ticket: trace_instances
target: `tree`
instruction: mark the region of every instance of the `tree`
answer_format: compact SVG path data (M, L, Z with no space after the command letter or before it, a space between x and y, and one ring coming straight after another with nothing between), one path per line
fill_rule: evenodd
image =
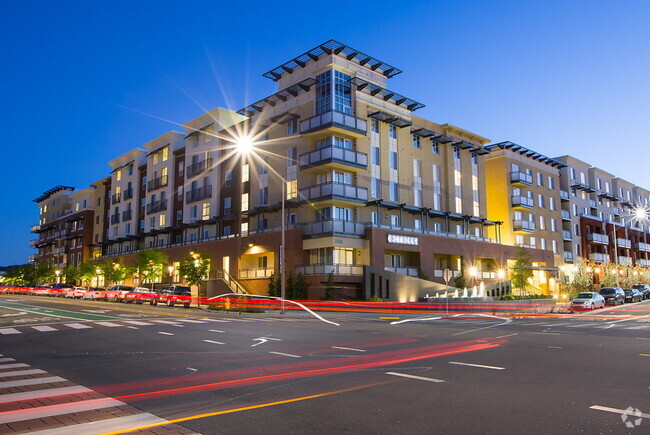
M128 270L125 266L120 263L110 262L112 261L107 261L99 264L99 268L100 268L104 277L104 282L107 283L116 284L125 280Z
M584 258L578 258L574 263L575 272L573 278L571 282L571 287L573 291L577 291L590 290L593 285L593 275L588 269L589 266L587 262Z
M528 279L533 276L533 272L531 268L532 263L529 251L523 247L518 247L515 257L514 265L510 269L510 277L513 288L519 289L521 293L524 292L529 284Z
M463 289L467 286L465 274L465 270L464 263L461 263L461 269L459 273L458 277L455 278L454 282L454 286L457 288Z
M612 287L617 285L618 279L618 271L614 264L608 261L606 261L601 264L602 274L601 287Z
M285 288L285 293L286 291L285 298L288 299L296 299L295 294L295 287L294 278L291 272L289 272L286 279Z
M148 250L139 252L136 267L136 271L140 283L151 283L151 287L153 290L153 283L157 280L162 279L164 269L164 265L168 263L168 258L166 254L159 250Z
M295 280L294 285L294 298L302 300L307 298L308 283L306 279L303 274L299 274Z
M79 270L76 266L69 264L64 267L60 274L61 282L66 283L74 283L80 278L80 274Z
M5 270L3 283L10 286L21 286L26 284L25 275L25 267L29 265L15 265L17 266L12 266Z
M198 286L208 278L208 272L210 264L210 259L197 253L193 253L185 257L181 262L179 268L179 273L189 285Z
M268 290L268 294L269 296L278 297L279 295L279 289L280 285L279 282L279 277L274 274L273 274L269 277Z
M78 269L79 279L89 287L92 280L97 277L96 269L100 266L94 262L86 262L79 265Z
M335 296L335 290L333 274L332 272L328 275L328 279L325 285L325 299L328 300L334 300Z

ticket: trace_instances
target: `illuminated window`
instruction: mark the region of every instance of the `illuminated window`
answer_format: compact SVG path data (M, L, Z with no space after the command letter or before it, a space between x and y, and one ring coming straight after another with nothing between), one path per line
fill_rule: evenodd
M157 165L159 161L159 155L158 153L154 153L152 156L152 164Z
M160 227L164 227L166 224L166 216L165 214L161 214L159 218L159 223Z
M244 236L248 234L248 222L242 222L241 225L241 235Z
M249 194L247 193L243 193L241 199L241 211L243 212L248 211L249 207Z
M202 211L202 219L205 220L209 219L210 217L210 203L208 202L204 203L203 202Z
M162 160L163 162L168 160L168 157L169 147L167 146L162 149Z
M242 177L241 175L242 182L246 182L249 181L249 173L250 169L249 168L249 164L244 164L242 167Z
M298 196L297 185L297 180L293 180L291 181L287 181L286 184L286 199L290 199L295 198Z
M116 172L116 181L120 181L122 177L122 170L120 169L119 168Z

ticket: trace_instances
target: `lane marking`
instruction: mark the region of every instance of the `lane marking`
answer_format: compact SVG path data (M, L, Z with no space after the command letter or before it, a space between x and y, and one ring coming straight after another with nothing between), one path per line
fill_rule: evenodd
M15 360L16 359L10 358L0 358L0 362L14 362Z
M68 381L61 377L55 376L50 377L46 377L33 379L27 379L15 381L8 381L0 382L0 388L10 388L31 385L45 384L50 383Z
M379 319L384 320L398 320L401 318L399 317L379 317Z
M57 405L53 405L2 412L0 412L0 424L10 423L35 419L38 419L66 414L120 406L126 405L122 402L111 398L102 398L66 403ZM75 426L67 426L66 429L71 430Z
M16 368L29 367L29 365L24 363L17 363L13 364L8 364L0 365L0 370L5 369L11 369ZM2 373L1 371L0 374Z
M650 357L650 354L638 354L641 356L645 356Z
M217 330L211 329L208 331L212 332L221 333L225 333L225 332L221 330Z
M133 325L145 326L149 326L153 324L139 321L124 321L124 323L127 323Z
M80 323L72 323L68 324L64 324L64 326L67 326L74 329L87 329L92 328L91 326L82 324Z
M190 323L195 323L200 324L205 323L207 322L199 320L185 319L180 319L177 321L181 322Z
M204 320L212 322L227 323L231 322L228 320L212 319L210 319L206 318L202 320Z
M554 346L547 346L548 348L561 349L564 347Z
M366 350L360 349L343 347L335 346L331 346L331 348L336 349L352 351L361 352L366 352Z
M101 326L110 327L119 327L124 326L119 324L118 324L106 321L107 322L96 322L94 323Z
M222 345L226 343L210 340L203 340L204 342L213 344L217 344Z
M77 320L85 320L89 321L96 320L114 320L116 317L108 316L104 316L89 314L74 312L75 311L63 310L28 305L16 304L8 304L0 301L0 307L11 310L18 311L24 311L30 313L45 315L51 317L59 317ZM55 302L54 300L49 302ZM16 308L21 307L23 308Z
M518 335L518 333L512 333L514 334L510 334L497 337L495 338L504 338Z
M635 417L650 418L650 414L641 413L640 415L636 414L636 412L608 407L596 405L595 405L588 407L591 409L603 411L620 414L623 415L627 415Z
M46 332L57 331L57 329L50 326L44 325L40 326L32 326L31 328L40 332Z
M151 320L151 321L163 324L177 325L178 321L159 320Z
M271 354L275 354L276 355L289 357L296 358L301 358L301 356L297 355L290 354L279 352L270 351L269 353Z
M80 434L103 434L109 431L123 430L137 425L143 425L162 426L170 424L168 421L154 415L146 413L131 415L123 417L110 418L102 420L86 423L82 423L71 426L66 426L55 429L49 429L29 433L32 435L68 435L72 432ZM127 430L119 433L125 433L129 430Z
M448 381L437 379L413 375L394 372L387 372L384 374L395 376L425 381L437 383L445 383Z
M4 329L0 329L0 335L1 335L20 334L21 332L13 328L2 328Z
M134 326L127 326L127 328L132 329L137 329L135 330L139 329L138 327Z
M167 332L160 331L157 333L164 335L172 336L175 334Z
M74 386L72 387L63 387L40 390L0 395L0 404L18 401L22 401L62 396L67 395L78 394L92 392L93 390L80 386Z
M457 362L449 362L449 364L452 364L466 366L482 368L497 370L505 370L505 368L503 367L492 366L476 364Z
M20 370L0 373L0 378L10 377L21 376L46 373L45 371L38 369L30 369L28 370ZM4 397L5 396L0 396L0 397Z

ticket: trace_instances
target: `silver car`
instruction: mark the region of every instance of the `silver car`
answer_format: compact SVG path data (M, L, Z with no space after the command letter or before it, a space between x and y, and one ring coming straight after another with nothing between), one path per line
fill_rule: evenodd
M594 292L584 292L577 295L571 302L571 308L576 309L588 309L603 308L605 305L605 300L603 296L598 293Z

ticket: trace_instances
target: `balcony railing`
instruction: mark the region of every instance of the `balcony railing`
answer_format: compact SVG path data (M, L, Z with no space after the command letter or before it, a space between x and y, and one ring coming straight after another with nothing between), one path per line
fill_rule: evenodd
M650 252L650 244L639 242L635 244L635 249L637 250L646 252Z
M167 208L167 199L163 199L155 202L150 203L146 205L146 213L147 215L166 210Z
M132 210L130 209L123 211L122 216L122 221L126 222L127 221L132 219Z
M589 260L596 262L601 262L608 261L609 259L609 255L601 253L590 253L589 256Z
M560 199L563 200L567 201L570 200L570 196L568 191L564 190L560 190Z
M186 192L186 203L190 203L213 197L212 196L212 185L207 185L196 189Z
M527 197L523 196L512 196L511 198L512 206L514 207L533 208L534 206L534 199L532 198Z
M336 275L356 276L363 275L363 266L340 264L315 264L311 265L303 265L295 267L294 272L297 276L299 274L306 275L327 275L331 274Z
M122 195L124 200L128 200L133 198L133 189L131 188L122 192Z
M268 278L274 274L274 269L268 268L257 268L255 269L247 269L239 270L239 279L259 279Z
M147 187L147 191L151 191L164 187L168 185L168 176L164 175L149 181L148 180Z
M631 248L631 241L627 239L617 238L616 241L618 247L621 248Z
M30 240L30 248L36 248L40 241L39 239L34 239Z
M637 259L636 261L637 265L644 267L650 267L650 260L646 259Z
M607 235L596 233L592 233L587 235L587 241L592 243L603 244L608 244L609 242L609 238Z
M562 231L563 239L569 241L573 240L572 239L572 236L570 231L568 230L564 230Z
M515 172L511 172L510 177L511 183L518 183L528 185L532 185L533 181L533 178L531 174L529 174L522 172L519 171Z
M365 135L367 131L367 121L348 114L336 111L330 111L305 119L300 122L300 133L303 134L312 132L331 127L338 127Z
M591 199L589 200L590 208L597 208L597 202L595 200Z
M336 163L366 169L368 165L368 159L367 154L356 151L335 146L328 146L300 155L299 158L299 162L301 169L307 168L330 163Z
M329 182L305 188L300 190L300 197L309 201L313 201L327 199L336 199L351 200L359 202L365 202L368 198L368 190L367 188L346 184L333 182Z
M121 193L116 193L111 196L111 202L112 204L116 204L120 202L121 202Z
M632 258L627 256L618 256L618 264L627 264L631 265L632 263Z
M110 222L112 225L120 223L119 214L112 214L110 218Z
M186 167L186 177L191 178L200 174L204 172L208 169L212 167L213 162L213 158L208 158L203 160L192 164Z
M444 276L444 269L435 269L434 272L433 277L436 278L443 278ZM450 269L451 275L454 279L460 276L460 271L456 270Z
M38 256L37 254L29 254L28 259L29 262L31 263L35 261Z
M460 239L478 241L490 243L497 243L497 240L486 237L477 236L473 234L467 234L452 232L448 232L431 230L427 230L422 228L418 228L376 223L368 222L365 227L374 228L412 233L416 235L421 234L442 237Z
M514 220L513 223L513 227L514 231L521 231L534 232L535 230L535 223L530 221L524 220Z
M315 222L302 224L303 234L305 236L332 234L359 236L363 236L365 233L365 223L334 220L326 220L328 221Z
M565 251L563 256L565 261L573 261L574 257L573 253L570 251Z
M564 220L571 220L571 216L570 211L566 210L561 210L561 218Z
M41 229L41 225L34 225L30 227L30 232L32 233L36 233L40 231Z
M408 276L415 277L419 277L420 275L420 269L417 267L413 267L409 266L407 267L384 267L385 272L386 271Z

